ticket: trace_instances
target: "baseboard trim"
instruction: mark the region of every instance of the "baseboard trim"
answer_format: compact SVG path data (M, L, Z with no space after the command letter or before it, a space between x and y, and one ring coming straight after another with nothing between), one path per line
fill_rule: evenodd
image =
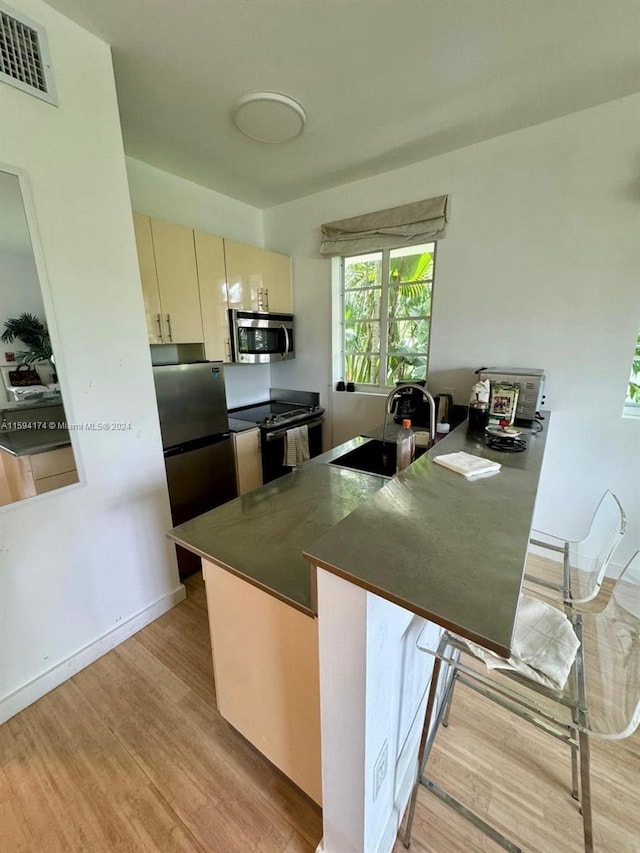
M173 590L141 610L68 657L0 699L0 725L36 701L130 637L144 627L171 609L186 598L186 588L181 584Z

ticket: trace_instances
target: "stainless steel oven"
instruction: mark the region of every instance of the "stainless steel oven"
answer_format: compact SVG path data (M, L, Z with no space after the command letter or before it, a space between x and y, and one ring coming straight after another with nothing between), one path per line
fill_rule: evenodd
M323 452L322 427L324 410L319 404L319 393L280 389L270 389L271 399L263 403L232 410L231 415L233 420L245 421L249 424L260 427L263 482L267 483L291 471L284 463L285 453L285 438L288 430L293 427L306 426L308 430L309 451L312 458Z
M290 314L263 312L256 312L237 309L231 309L229 313L232 353L232 361L242 363L259 363L278 362L294 358L295 354L294 337L294 316Z
M270 482L290 472L292 469L284 464L286 427L261 426L261 446L263 479L264 483ZM323 419L320 415L306 420L290 421L289 428L293 425L306 425L308 429L309 452L312 459L322 453L322 427Z

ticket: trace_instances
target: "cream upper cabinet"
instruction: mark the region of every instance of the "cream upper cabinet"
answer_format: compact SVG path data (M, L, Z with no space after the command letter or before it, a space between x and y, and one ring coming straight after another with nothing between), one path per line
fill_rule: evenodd
M230 240L225 239L224 244L228 292L229 307L248 310L290 313L292 309L291 260L288 256Z
M149 338L149 343L204 343L206 359L231 361L228 308L281 313L291 313L293 309L291 267L291 257L135 213L134 225Z
M194 234L205 350L206 359L212 360L231 361L230 336L228 317L228 305L223 242L223 238L196 230Z
M289 313L293 312L291 259L288 255L262 250L263 254L263 272L267 293L267 310L274 312Z
M239 495L243 495L257 488L263 484L262 475L262 463L260 441L260 430L256 428L233 434L237 481Z
M155 344L163 342L163 330L161 316L161 308L151 226L150 217L134 213L133 218L135 235L148 332L149 342Z
M192 229L155 219L151 219L151 227L158 280L165 343L192 343L203 342L203 331L194 240L194 233Z

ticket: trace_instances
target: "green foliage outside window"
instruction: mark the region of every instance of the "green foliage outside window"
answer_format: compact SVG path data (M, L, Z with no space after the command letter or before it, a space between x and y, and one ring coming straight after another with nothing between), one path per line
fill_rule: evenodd
M640 332L636 340L634 359L633 359L631 373L628 390L628 399L635 403L640 403Z
M398 380L425 379L427 374L434 257L435 246L431 244L410 250L395 250L344 259L344 342L345 380L359 384L391 386ZM383 283L383 270L388 268L388 281ZM386 301L387 309L383 317L381 312Z

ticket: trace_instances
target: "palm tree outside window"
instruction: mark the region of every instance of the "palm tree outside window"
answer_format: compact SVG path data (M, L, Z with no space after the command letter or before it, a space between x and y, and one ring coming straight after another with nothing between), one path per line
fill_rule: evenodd
M358 386L388 388L399 380L408 381L427 378L436 243L374 252L342 258L342 286L343 330L342 345L344 378Z

